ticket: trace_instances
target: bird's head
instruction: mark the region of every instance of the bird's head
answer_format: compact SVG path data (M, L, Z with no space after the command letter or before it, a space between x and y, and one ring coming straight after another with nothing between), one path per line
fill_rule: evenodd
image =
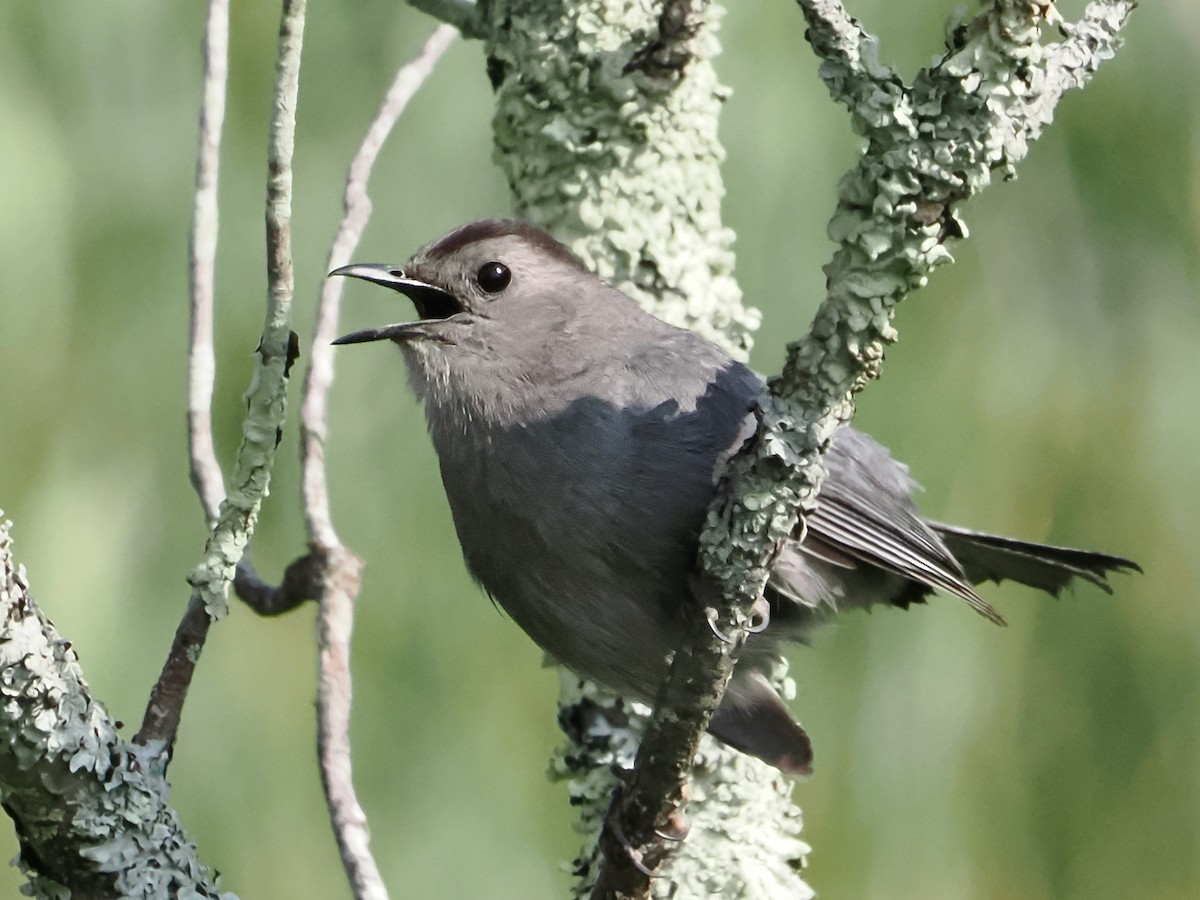
M514 220L488 219L470 223L425 246L403 265L353 263L329 273L365 280L403 293L415 306L418 319L352 332L333 342L340 345L389 340L401 347L415 391L428 405L442 403L478 408L482 404L512 404L512 397L525 396L531 384L541 393L602 355L621 351L612 345L615 324L643 314L632 301L591 274L574 254L540 228Z
M343 266L328 274L362 279L397 291L408 297L416 308L419 319L355 332L334 340L335 344L361 343L388 339L400 344L424 339L455 345L480 332L523 322L528 324L543 310L547 298L570 294L571 280L592 278L580 260L545 231L524 222L488 218L461 227L419 250L405 265L359 263Z

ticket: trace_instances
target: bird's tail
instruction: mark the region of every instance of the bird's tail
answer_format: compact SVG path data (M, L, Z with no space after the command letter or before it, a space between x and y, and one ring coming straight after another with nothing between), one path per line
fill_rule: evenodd
M953 555L958 560L970 582L1012 580L1047 592L1057 597L1075 576L1084 579L1111 593L1112 589L1107 580L1109 573L1129 570L1141 572L1140 565L1128 559L1098 552L1034 543L937 523L930 523Z

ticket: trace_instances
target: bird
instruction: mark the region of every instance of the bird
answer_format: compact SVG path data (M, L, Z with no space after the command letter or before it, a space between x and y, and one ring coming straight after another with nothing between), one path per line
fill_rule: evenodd
M404 294L415 307L417 319L349 333L333 342L339 346L390 340L401 352L409 383L421 402L466 568L489 596L551 657L573 671L634 699L650 701L666 675L670 655L686 639L700 534L724 464L756 430L755 407L765 388L760 376L701 335L659 320L618 289L594 275L569 249L533 223L510 219L484 219L462 226L424 246L402 265L352 263L329 273L368 281ZM787 773L809 774L813 763L812 741L765 676L786 641L806 642L814 627L838 612L882 605L908 609L938 590L956 596L994 623L1005 621L973 587L984 581L1014 580L1056 596L1077 578L1112 592L1108 574L1140 568L1131 560L1105 553L1027 542L924 519L912 499L917 487L907 468L871 437L847 425L836 432L825 456L827 476L801 529L779 550L763 595L770 624L748 639L708 731L720 740Z

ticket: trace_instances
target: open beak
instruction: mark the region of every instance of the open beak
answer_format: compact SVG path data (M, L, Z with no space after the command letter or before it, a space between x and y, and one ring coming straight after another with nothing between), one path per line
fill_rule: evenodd
M424 336L425 330L421 327L431 321L443 320L463 310L463 306L451 293L428 283L407 277L401 267L383 264L351 264L334 270L328 275L354 277L393 289L407 296L414 304L421 321L394 324L347 334L333 341L337 345L368 342L388 339L402 340L412 337Z

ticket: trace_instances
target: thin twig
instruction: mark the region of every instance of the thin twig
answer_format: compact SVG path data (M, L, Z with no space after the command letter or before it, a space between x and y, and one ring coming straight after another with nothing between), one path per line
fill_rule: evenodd
M323 782L334 832L351 887L357 900L385 900L387 892L369 848L367 821L353 786L349 732L351 701L350 650L354 603L358 593L362 561L341 545L331 520L324 456L326 397L333 378L333 353L343 281L327 278L321 292L301 411L301 453L304 508L311 549L309 559L321 560L320 609L318 627L320 650L318 701L318 747ZM330 270L348 262L372 213L366 186L375 160L398 118L458 32L448 24L435 29L417 58L400 68L349 169L344 197L345 213L331 246L328 261Z
M350 643L353 626L354 603L360 588L362 559L339 545L323 555L324 566L318 629L319 655L318 708L318 752L323 786L332 826L347 877L356 900L387 900L388 892L370 849L368 821L354 788L349 734L352 691L350 668Z
M189 243L190 313L188 359L188 444L190 476L210 527L214 527L226 494L221 469L216 457L211 426L211 405L215 375L215 356L213 339L215 267L218 226L218 188L219 158L228 78L229 0L210 0L203 49L204 72L199 126L193 214ZM135 740L141 743L176 732L184 692L194 669L195 657L187 652L192 647L202 647L210 624L208 613L193 595L177 630L164 669L152 692L141 730Z
M161 743L166 750L173 746L193 672L212 622L226 614L228 592L255 525L267 488L286 408L287 377L296 354L295 336L289 329L293 288L290 230L292 153L294 145L295 116L305 0L285 0L280 30L275 101L270 133L267 200L268 294L264 328L258 349L259 362L246 395L247 411L230 491L207 542L204 558L188 578L193 591L166 662L151 695L136 742L142 744Z
M188 361L188 444L190 476L210 527L214 526L226 494L222 473L215 452L211 422L211 405L215 375L215 357L213 337L215 266L218 226L218 172L228 74L229 0L210 0L203 51L204 69L197 152L193 217L189 240L190 311ZM195 655L188 652L191 647L202 647L211 623L204 605L192 598L178 627L164 669L152 693L143 726L136 740L142 744L158 735L174 735L186 688L194 671ZM147 727L153 718L158 726Z
M327 279L322 286L301 411L301 458L303 469L303 496L307 530L311 541L326 547L338 546L339 542L331 522L325 476L324 456L326 396L333 377L333 349L331 342L336 335L344 279ZM430 74L435 64L458 34L454 27L442 24L431 34L419 55L398 71L349 168L343 202L345 212L331 246L327 263L329 270L347 264L371 215L371 202L367 194L367 182L380 150L405 107Z
M280 318L289 313L294 289L294 271L291 241L292 170L300 62L306 7L306 0L284 0L276 68L276 88L269 140L266 218L268 290L270 299L264 331L264 342L269 340L277 344L268 350L283 354L291 332L279 326ZM259 349L269 353L265 345Z
M200 111L195 196L189 245L190 319L188 366L188 439L191 481L200 499L210 526L215 524L225 491L221 469L215 454L211 423L211 405L215 375L215 358L213 337L215 262L218 228L218 188L219 154L224 118L228 63L229 0L210 0L205 32L203 94Z

